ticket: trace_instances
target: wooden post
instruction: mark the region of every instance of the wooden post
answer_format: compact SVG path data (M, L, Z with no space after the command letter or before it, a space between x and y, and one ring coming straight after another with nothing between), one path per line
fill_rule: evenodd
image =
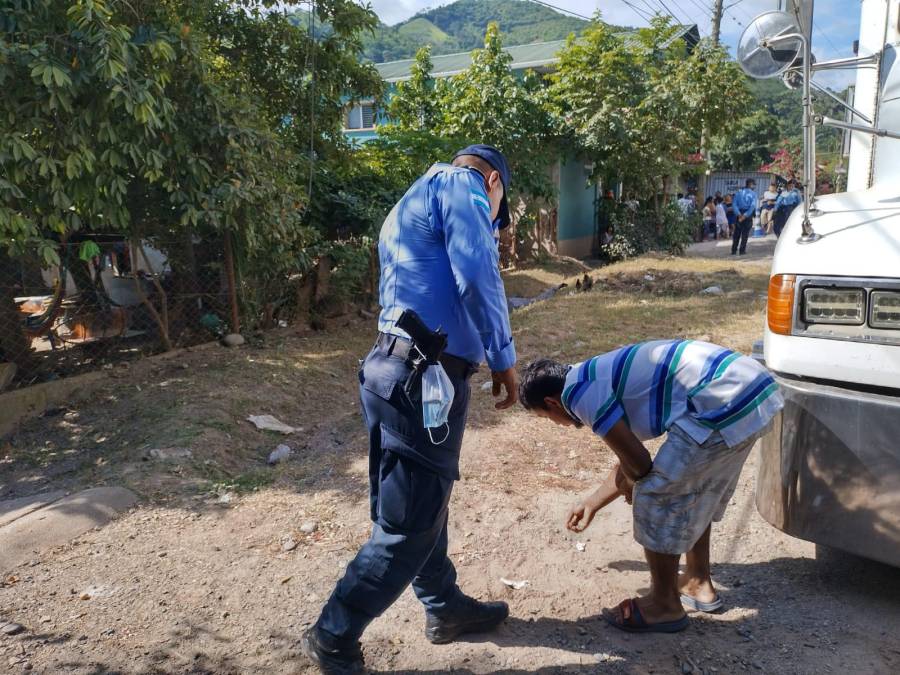
M228 288L229 302L231 313L231 327L232 333L240 333L240 324L235 275L233 254L231 238L231 233L227 231L224 234L224 254Z

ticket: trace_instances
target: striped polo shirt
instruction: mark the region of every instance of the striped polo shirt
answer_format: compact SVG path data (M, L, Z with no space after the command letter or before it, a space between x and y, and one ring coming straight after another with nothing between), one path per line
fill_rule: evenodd
M567 375L562 401L568 412L603 437L618 420L624 419L638 439L645 440L660 436L675 423L699 443L703 443L714 431L718 431L729 446L735 446L764 428L783 405L783 399L773 378L761 364L741 354L710 343L688 340L658 340L629 345L573 365Z

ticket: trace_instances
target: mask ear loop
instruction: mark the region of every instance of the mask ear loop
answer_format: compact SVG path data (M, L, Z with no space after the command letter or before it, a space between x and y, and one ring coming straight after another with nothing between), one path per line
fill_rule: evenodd
M446 426L447 429L444 438L439 441L435 441L432 435L432 429L429 427L425 427L432 444L439 445L445 442L449 436L450 431L449 424L445 422L443 426Z

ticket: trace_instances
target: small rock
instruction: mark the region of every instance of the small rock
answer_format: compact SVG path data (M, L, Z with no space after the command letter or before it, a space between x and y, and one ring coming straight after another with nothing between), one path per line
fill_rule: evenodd
M717 295L715 296L721 295L724 293L723 289L719 286L710 286L700 291L700 295Z
M308 521L301 524L299 529L301 533L306 534L311 534L317 531L318 527L318 523L315 521Z
M580 552L584 552L586 549L586 544L583 542L576 542L576 550Z
M234 494L230 492L227 492L218 497L217 502L221 504L228 504L232 502L234 498Z
M158 553L158 557L162 558L167 556L167 552L165 551L161 551Z
M492 388L493 382L492 380L488 380L481 385L481 390L486 391L490 391Z
M175 461L183 459L188 459L192 457L192 450L185 448L171 447L169 448L153 448L148 453L149 457L161 461Z
M89 600L91 599L91 595L89 593L85 592L79 596L80 600L85 600L83 601Z
M22 664L22 669L25 671L30 671L34 668L30 662L26 662Z
M50 616L44 616L40 618L40 622L43 623L50 623L52 620Z
M23 625L16 623L7 623L0 628L0 632L8 636L13 636L18 634L24 631L25 629Z
M297 548L298 544L290 535L282 540L281 547L283 552L288 552L292 551Z
M268 465L274 465L287 459L290 457L293 451L290 447L284 444L279 444L269 455L267 461Z
M225 335L222 339L222 344L227 347L237 347L245 344L245 340L243 336L239 334L235 333Z
M681 667L681 671L683 675L688 675L693 672L693 667L690 663L686 662L682 662Z
M762 664L757 661L752 661L751 664L755 669L759 670L763 670L763 668Z

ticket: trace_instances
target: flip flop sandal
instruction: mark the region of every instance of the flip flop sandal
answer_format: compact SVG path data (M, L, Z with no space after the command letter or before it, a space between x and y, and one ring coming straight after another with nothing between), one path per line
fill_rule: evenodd
M682 604L685 608L706 613L713 613L722 609L724 602L718 594L712 602L704 602L686 594L681 594L680 598Z
M675 621L648 624L643 617L635 599L628 599L617 605L621 612L621 619L611 611L605 608L601 614L605 621L615 628L632 633L673 633L685 630L688 626L690 621L687 615Z

